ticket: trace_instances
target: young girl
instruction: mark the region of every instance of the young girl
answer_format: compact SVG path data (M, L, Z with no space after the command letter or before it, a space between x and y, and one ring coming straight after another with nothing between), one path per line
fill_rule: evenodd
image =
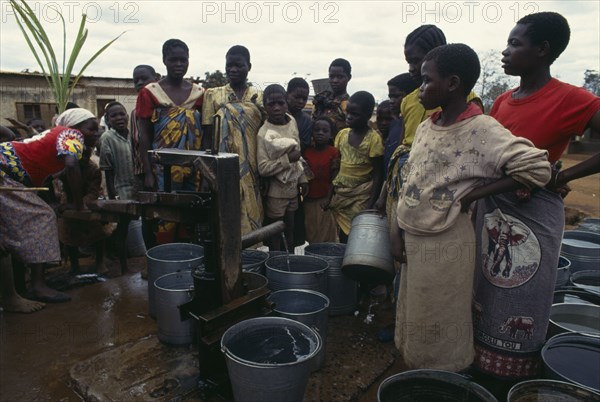
M400 289L398 297L395 341L408 367L412 369L435 369L459 371L469 367L474 357L471 312L472 287L475 261L475 236L469 216L461 211L461 199L486 179L498 179L508 174L510 186L524 185L531 188L546 184L550 178L550 168L545 152L534 148L528 140L515 137L492 118L484 115L478 106L466 102L466 97L479 77L480 67L476 53L466 45L454 44L435 48L425 56L421 71L423 82L420 88L419 98L425 109L441 108L441 112L435 113L418 128L409 157L402 171L403 183L397 209L397 224L392 227L392 244L394 256L400 259L403 249L399 230L403 229L407 263L400 275Z
M370 128L368 124L373 112L375 102L373 97L370 93L363 91L358 91L350 97L346 110L346 122L349 127L340 131L336 137L334 145L340 151L341 159L340 171L333 181L334 193L330 206L336 221L340 228L339 236L341 242L346 243L351 226L351 222L355 215L363 210L373 208L381 189L382 181L384 147L381 136L374 130Z
M476 368L497 378L516 379L538 376L541 366L540 351L544 344L550 315L564 224L564 204L559 189L561 183L600 171L600 157L596 156L555 175L548 189L540 189L524 197L512 192L482 199L477 204L477 266L475 278L474 299L481 319L475 322ZM532 141L535 146L548 151L550 163L556 164L573 136L580 135L588 128L600 132L600 98L585 90L562 82L550 76L550 66L566 48L570 37L570 29L565 17L551 11L527 15L519 20L509 35L502 61L505 74L520 77L520 86L503 94L496 99L490 114L515 135ZM501 239L514 239L503 254L492 252ZM518 266L532 266L529 274L523 277L518 270ZM497 306L496 300L511 301ZM515 345L519 347L505 347L499 345ZM524 232L526 236L515 237Z
M340 157L338 149L330 145L331 136L335 130L335 126L332 121L325 117L320 117L314 121L312 131L313 145L306 148L303 156L314 176L309 182L309 190L304 202L305 216L306 239L309 243L332 242L337 242L337 227L334 217L328 208L333 194L332 181L339 171Z

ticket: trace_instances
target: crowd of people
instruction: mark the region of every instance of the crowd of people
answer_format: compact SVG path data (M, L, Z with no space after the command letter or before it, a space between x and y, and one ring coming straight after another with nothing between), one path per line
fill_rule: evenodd
M84 208L84 194L98 195L99 170L104 173L107 198L134 199L138 190L165 190L162 168L152 163L147 150L162 148L197 150L211 148L217 131L219 151L239 154L242 235L278 220L285 221L285 245L278 235L266 241L270 249L278 250L315 242L346 242L354 215L372 208L387 216L397 275L395 343L408 367L461 371L471 367L501 378L533 377L539 368L539 353L545 339L564 223L564 201L568 181L600 171L599 154L569 169L560 170L560 158L571 138L589 129L600 132L600 97L551 77L550 67L568 45L570 33L567 21L558 13L542 12L523 17L509 34L502 60L504 73L521 78L519 86L497 98L488 116L473 89L481 71L477 54L466 44L448 44L444 33L435 25L422 25L405 37L404 52L409 71L387 80L389 99L377 105L374 122L375 98L365 90L349 95L346 88L352 77L351 64L343 58L334 59L328 67L330 90L315 94L311 116L303 111L309 98L309 84L301 78L292 78L285 88L276 84L261 89L247 84L252 65L248 48L233 45L224 56L228 85L206 89L185 79L189 65L189 48L184 42L173 38L163 44L162 55L167 74L160 80L152 66L138 65L132 73L138 96L135 110L129 112L118 102L109 103L103 113L107 128L100 140L99 169L89 157L98 139L97 117L82 108L69 109L57 118L56 126L29 140L0 142L0 187L9 189L0 191L0 253L18 258L32 268L30 301L16 294L6 262L2 268L3 308L8 311L35 311L48 302L69 301L69 295L50 289L44 282L44 264L61 259L55 211L30 188L42 186L48 177L62 172L69 203L76 209ZM497 331L519 317L528 320L528 330L517 351L499 347L496 341L504 336ZM172 168L171 190L201 191L203 177L190 167ZM144 228L145 240L150 245L179 238L182 227L163 221L155 228ZM77 268L77 243L65 239L86 238L94 245L103 238L103 227L73 229L88 236L61 235L61 241L70 247L71 264ZM515 230L521 240L505 245ZM102 267L102 251L97 252L97 266ZM439 250L452 250L451 257Z

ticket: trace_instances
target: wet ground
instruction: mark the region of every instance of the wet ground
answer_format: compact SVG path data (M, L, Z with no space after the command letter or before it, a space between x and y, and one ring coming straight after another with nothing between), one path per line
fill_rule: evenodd
M117 262L110 264L111 273L105 282L81 284L66 291L74 299L67 303L47 305L44 310L31 314L1 313L0 321L0 401L53 401L106 400L227 400L227 397L203 398L194 388L196 378L197 353L194 347L174 347L161 344L156 337L158 330L156 321L148 316L147 283L139 273L145 263L145 257L129 259L131 273L119 276ZM365 323L367 305L357 315L330 317L328 328L327 355L324 367L311 375L305 397L306 401L344 401L359 400L374 393L371 389L385 372L398 364L393 343L382 343L377 340L377 330L392 320L393 310L388 302L371 307L375 315L373 323ZM68 266L51 269L50 280L57 283L66 281Z

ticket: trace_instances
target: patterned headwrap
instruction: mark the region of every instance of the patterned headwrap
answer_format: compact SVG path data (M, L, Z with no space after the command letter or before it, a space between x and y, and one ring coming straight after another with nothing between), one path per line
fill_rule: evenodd
M80 108L73 108L65 111L57 117L56 121L56 125L61 126L68 127L72 127L82 122L91 118L97 118L94 114L86 109Z

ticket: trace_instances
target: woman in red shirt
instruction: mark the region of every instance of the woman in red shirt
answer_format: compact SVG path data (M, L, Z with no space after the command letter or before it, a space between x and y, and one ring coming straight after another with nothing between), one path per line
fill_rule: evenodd
M574 167L559 173L559 159L572 137L582 134L588 128L600 132L600 99L583 89L559 81L550 75L550 66L568 45L570 34L570 28L565 18L554 12L543 12L529 15L519 20L509 35L506 48L502 53L503 68L506 74L520 77L520 86L503 94L496 99L490 114L515 135L527 138L537 147L548 151L548 159L554 166L553 178L547 188L531 192L519 190L485 198L478 201L476 216L477 264L474 288L474 317L476 357L474 363L477 369L492 376L511 380L536 376L540 368L540 351L545 341L553 295L564 226L564 207L562 197L564 185L570 180L600 171L600 154ZM482 194L485 190L479 189L467 198L476 199L475 193Z
M57 126L52 129L23 142L8 142L0 143L0 195L0 204L2 208L0 215L0 252L14 254L31 267L31 289L28 298L41 302L64 302L70 300L70 296L47 286L44 280L44 263L61 261L56 216L53 210L34 191L28 191L27 187L41 187L49 177L65 170L73 196L76 209L83 209L81 189L81 174L79 162L83 154L84 147L94 147L98 136L98 122L92 113L84 109L77 108L68 110L57 118ZM15 291L11 273L12 267L8 264L2 264L2 275L3 308L8 311L31 312L42 308L44 304L31 302L18 296Z

